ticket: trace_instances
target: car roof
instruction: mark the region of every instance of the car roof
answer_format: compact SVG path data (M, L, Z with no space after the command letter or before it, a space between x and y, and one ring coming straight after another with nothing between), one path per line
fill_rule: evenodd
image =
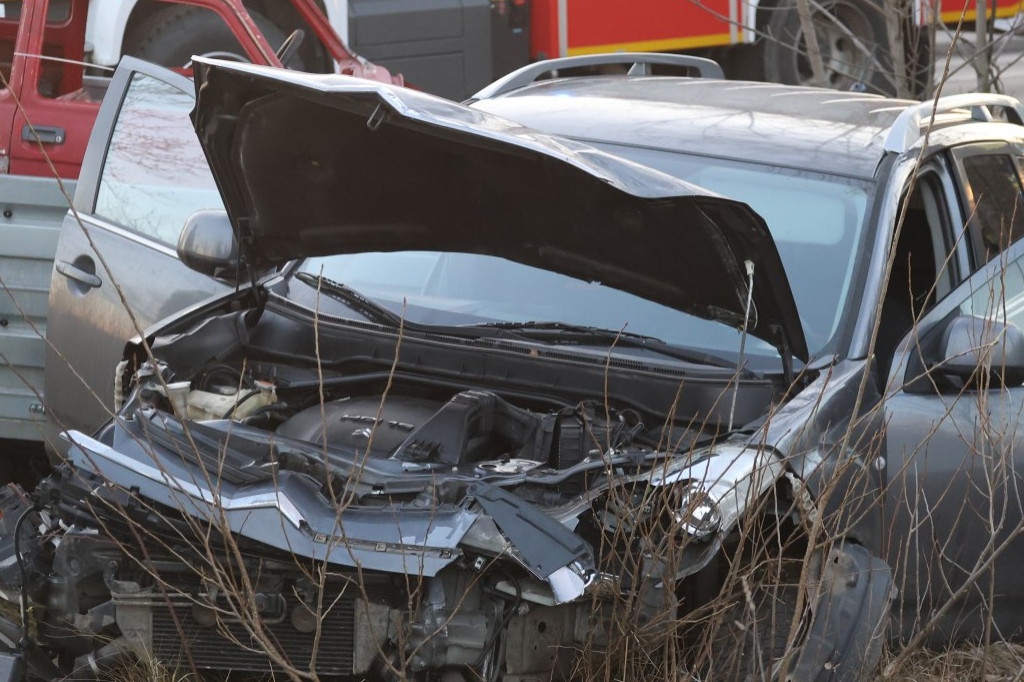
M903 111L916 102L866 94L753 82L662 76L645 77L597 76L545 80L487 99L476 101L473 106L545 131L591 142L608 142L758 162L870 179L885 153L886 134Z

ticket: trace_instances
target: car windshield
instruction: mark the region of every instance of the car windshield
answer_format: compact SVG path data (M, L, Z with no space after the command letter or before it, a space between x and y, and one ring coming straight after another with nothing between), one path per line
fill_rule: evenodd
M405 301L408 321L432 325L467 325L497 323L557 322L652 336L674 345L704 350L734 360L740 346L740 333L730 326L698 318L595 282L588 282L492 256L464 253L404 252L340 255L306 260L299 270L340 282L399 314ZM836 176L690 156L654 150L604 145L606 149L751 205L767 220L785 266L811 354L823 353L839 327L850 289L868 202L869 184ZM777 351L766 341L750 338L746 347L750 355L778 359Z
M480 325L500 323L555 322L651 336L670 344L706 350L709 354L735 360L740 344L740 331L724 324L705 320L595 282L589 282L493 256L466 253L407 251L403 252L350 254L308 259L300 265L298 270L340 282L396 313L403 313L410 322L428 325ZM766 369L778 366L778 352L767 342L750 336L745 347L754 367Z
M700 156L692 156L656 149L592 143L597 147L649 166L728 197L746 202L766 220L776 244L799 311L809 351L813 355L822 355L839 329L851 290L867 212L870 183L845 177Z

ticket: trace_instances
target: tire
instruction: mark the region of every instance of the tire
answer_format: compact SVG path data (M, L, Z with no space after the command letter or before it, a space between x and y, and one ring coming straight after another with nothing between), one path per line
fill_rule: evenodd
M174 5L154 13L133 30L131 36L127 39L125 53L165 66L174 67L189 67L193 54L249 62L248 57L226 23L211 11L196 6ZM285 33L265 17L254 12L249 13L273 49L277 49L285 39ZM302 69L302 64L295 63L287 66Z
M814 3L809 3L821 53L827 87L848 91L857 83L863 83L867 91L891 96L896 94L886 23L881 7L870 0L823 0L817 9ZM783 0L777 6L767 9L771 13L764 38L764 67L767 80L790 85L814 85L813 74L796 0Z

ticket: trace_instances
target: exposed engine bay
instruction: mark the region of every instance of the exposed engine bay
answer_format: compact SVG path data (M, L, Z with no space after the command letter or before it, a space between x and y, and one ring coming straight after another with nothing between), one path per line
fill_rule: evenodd
M751 450L704 448L675 458L646 445L639 415L590 403L543 412L522 408L490 391L461 390L444 402L392 388L393 394L333 398L305 407L291 406L295 396L238 368L220 366L191 382L166 381L167 369L144 365L125 415L96 439L75 434L69 462L38 487L31 502L9 488L5 523L24 514L22 568L8 561L0 575L6 596L15 600L21 584L38 617L36 629L54 651L33 653L28 665L45 677L100 673L142 652L179 668L299 671L396 679L445 671L462 679L536 680L568 677L580 668L580 651L602 652L623 623L664 637L666 616L697 610L721 591L730 535L751 504L771 523L770 535L801 523L780 464Z
M738 605L729 565L749 558L752 539L801 560L807 547L799 538L814 504L777 456L715 426L725 409L704 396L729 394L725 370L691 371L692 391L676 388L677 415L652 413L642 400L660 389L650 378L635 399L596 400L570 371L551 379L560 387L528 393L514 380L437 381L445 362L463 362L465 353L438 354L432 368L415 365L421 342L408 331L402 361L383 373L373 367L393 360L382 354L358 371L271 356L260 335L270 326L275 347L281 347L282 316L270 305L256 326L241 312L228 312L188 333L157 337L152 352L117 370L127 379L119 417L93 437L69 431L67 459L28 496L14 486L5 491L4 542L0 550L0 590L9 601L25 603L21 624L3 621L0 633L17 642L28 629L38 633L37 642L23 652L26 667L37 677L94 676L128 661L150 657L178 669L371 677L375 679L526 680L566 679L593 665L621 665L603 654L628 635L645 641L644 660L684 644L686 664L707 671L709 650L708 635L716 599ZM869 578L876 567L852 545L832 550L847 561L814 566L802 579L818 585L850 584L839 591L888 607L887 582ZM764 408L772 385L755 377L741 387L737 410L745 421ZM348 343L363 357L374 357L371 342L341 327L320 329L322 342ZM794 618L801 642L829 624L813 617L820 604L808 599ZM774 609L781 570L764 572L766 589L756 600ZM806 649L791 664L815 667L828 652ZM622 369L584 367L585 376L634 372L635 362ZM301 347L310 328L302 327L285 347ZM199 362L203 348L235 348ZM225 328L242 339L237 345L223 342ZM739 632L740 640L763 636L753 629Z

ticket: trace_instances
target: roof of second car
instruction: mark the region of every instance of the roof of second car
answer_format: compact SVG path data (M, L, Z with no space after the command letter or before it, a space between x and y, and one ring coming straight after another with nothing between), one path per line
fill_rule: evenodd
M536 128L579 139L610 142L775 164L871 179L884 150L885 133L911 101L883 98L875 95L761 83L673 77L632 77L600 76L541 81L499 97L478 101L472 106L498 114Z

